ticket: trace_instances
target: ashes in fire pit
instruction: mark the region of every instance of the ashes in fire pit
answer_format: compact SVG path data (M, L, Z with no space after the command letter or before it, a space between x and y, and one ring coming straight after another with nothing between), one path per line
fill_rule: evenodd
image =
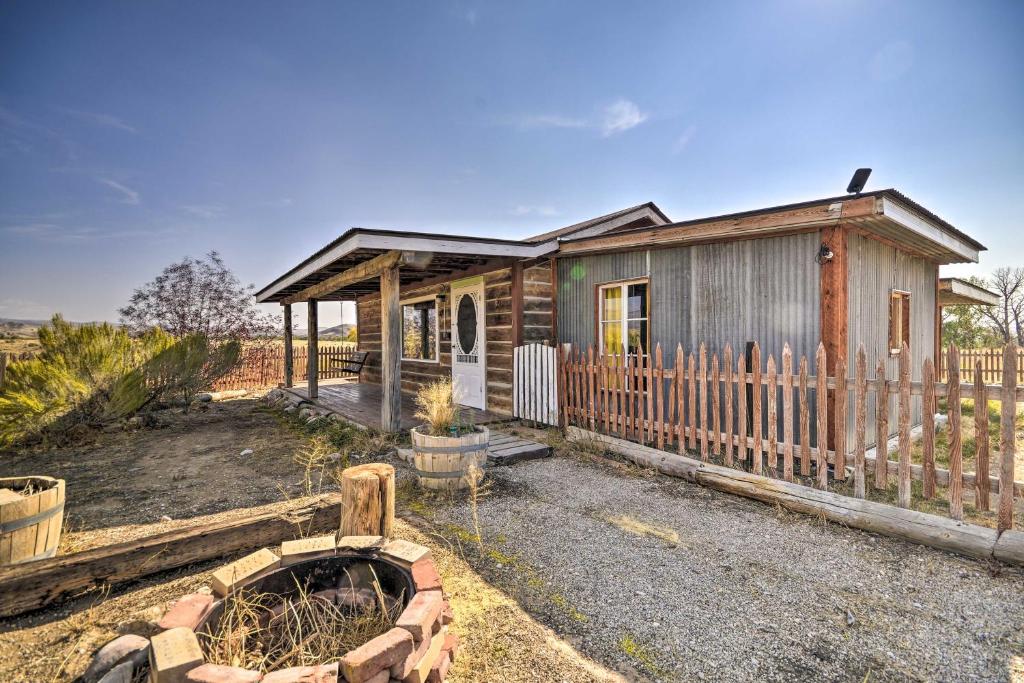
M443 681L458 650L458 637L447 631L453 617L428 549L406 541L386 541L379 537L345 537L335 542L334 536L286 543L280 556L269 549L259 550L214 572L213 595L196 594L180 598L159 623L163 631L153 637L148 649L148 668L137 665L125 680L142 681L147 673L152 683L383 683L390 681L421 683Z

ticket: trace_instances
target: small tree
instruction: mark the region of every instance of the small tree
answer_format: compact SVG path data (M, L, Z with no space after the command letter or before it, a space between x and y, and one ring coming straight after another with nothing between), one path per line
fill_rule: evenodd
M1015 341L1020 345L1024 345L1024 296L1024 268L1015 268L1003 267L995 270L991 279L985 282L986 286L1000 295L1000 303L991 307L981 307L982 314L994 328L1004 342Z
M254 285L243 286L234 274L225 264L217 252L212 251L203 259L186 258L165 268L154 280L136 289L128 305L120 309L121 323L137 336L156 325L180 340L191 335L201 335L215 344L229 339L245 341L272 335L275 329L273 318L258 311L253 295Z

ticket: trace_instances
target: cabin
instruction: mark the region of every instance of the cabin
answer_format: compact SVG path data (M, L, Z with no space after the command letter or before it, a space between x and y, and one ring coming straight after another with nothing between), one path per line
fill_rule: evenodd
M356 389L347 386L348 400L381 416L375 426L397 431L412 424L410 394L442 375L453 377L459 401L485 419L510 416L513 398L513 349L528 342L595 348L595 353L682 346L688 350L704 342L710 353L759 343L763 356L780 354L788 342L795 357L813 357L820 342L827 351L830 374L863 343L872 366L877 358L895 367L895 355L903 343L909 345L917 374L924 356L936 357L940 343L940 307L945 303L986 300L985 293L960 285L943 291L938 268L944 264L977 262L984 246L898 191L888 189L677 222L651 202L519 240L352 228L256 293L258 302L279 302L284 308L286 347L291 348L291 306L305 301L310 311L310 345L315 345L317 302L356 301L358 348L368 353ZM320 392L313 362L304 389L313 398ZM920 401L914 407L914 421L920 421ZM285 385L294 385L286 369Z

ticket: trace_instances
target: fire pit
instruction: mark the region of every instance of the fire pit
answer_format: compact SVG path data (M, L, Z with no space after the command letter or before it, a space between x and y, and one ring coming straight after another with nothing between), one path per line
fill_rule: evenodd
M214 571L211 591L180 598L158 623L162 630L143 646L140 638L133 655L125 655L107 675L127 663L132 669L122 681L142 680L147 663L152 683L337 683L385 683L395 680L416 683L443 681L458 649L458 637L447 629L453 617L428 548L407 541L348 536L336 541L332 535L285 542L278 553L265 548ZM103 648L98 657L122 639L117 639ZM141 661L144 648L149 656Z

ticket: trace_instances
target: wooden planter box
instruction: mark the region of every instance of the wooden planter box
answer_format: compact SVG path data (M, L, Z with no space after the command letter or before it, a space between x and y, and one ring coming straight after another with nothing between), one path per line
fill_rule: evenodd
M0 566L20 563L55 556L61 535L65 497L65 480L42 476L29 477L0 478ZM34 487L35 493L23 496L20 492L30 486Z
M476 427L474 432L457 437L439 437L429 435L422 426L410 430L413 446L413 466L417 473L420 487L435 490L457 490L469 488L473 483L474 476L480 478L487 461L487 449L489 441L489 430L485 427Z

